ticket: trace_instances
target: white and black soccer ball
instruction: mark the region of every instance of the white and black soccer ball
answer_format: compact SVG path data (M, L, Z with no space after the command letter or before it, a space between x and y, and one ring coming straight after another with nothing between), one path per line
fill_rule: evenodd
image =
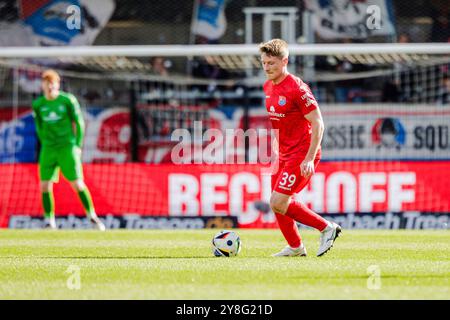
M213 237L212 242L212 247L214 255L218 257L223 256L227 257L231 257L235 256L240 252L241 248L241 242L240 238L236 232L228 230L222 230Z

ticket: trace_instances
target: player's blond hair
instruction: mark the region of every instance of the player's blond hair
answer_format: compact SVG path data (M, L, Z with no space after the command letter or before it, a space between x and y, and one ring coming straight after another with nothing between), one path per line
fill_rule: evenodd
M269 56L272 56L281 58L285 58L289 56L288 46L287 42L281 39L272 39L272 40L262 43L259 46L259 50L260 54L264 53Z
M50 69L43 71L41 78L44 81L48 81L52 82L55 81L60 82L60 77L58 73L54 70Z

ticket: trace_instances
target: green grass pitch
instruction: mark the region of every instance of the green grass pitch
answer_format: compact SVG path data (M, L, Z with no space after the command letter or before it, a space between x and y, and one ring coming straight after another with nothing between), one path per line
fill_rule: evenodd
M382 231L344 230L332 250L322 257L314 256L318 246L319 233L311 230L301 230L303 239L308 251L308 257L274 258L269 256L286 245L279 230L255 230L237 229L242 241L242 252L235 258L213 257L210 246L212 237L219 230L206 229L202 230L158 230L130 231L122 230L102 232L91 230L80 231L0 230L0 299L215 299L224 300L249 299L450 299L450 231Z

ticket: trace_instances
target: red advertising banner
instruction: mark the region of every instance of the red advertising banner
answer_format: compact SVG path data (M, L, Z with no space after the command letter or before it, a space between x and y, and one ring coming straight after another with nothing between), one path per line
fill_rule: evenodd
M136 214L147 216L222 216L237 215L240 227L276 227L274 215L259 212L252 203L260 200L267 201L270 196L270 176L265 174L260 165L163 165L129 164L84 164L85 180L91 191L97 213L101 216ZM450 162L436 161L432 162L322 162L307 188L297 197L319 213L386 212L414 211L429 212L450 212ZM7 227L10 215L42 216L40 197L37 164L2 164L0 168L1 183L0 188L0 227ZM81 203L67 182L62 178L54 187L56 216L83 215Z

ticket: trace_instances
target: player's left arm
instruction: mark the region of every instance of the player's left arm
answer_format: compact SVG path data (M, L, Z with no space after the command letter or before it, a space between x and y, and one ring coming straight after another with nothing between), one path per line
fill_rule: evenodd
M299 108L306 120L310 123L312 131L310 145L308 151L303 161L300 166L301 170L301 175L307 178L314 173L314 161L319 150L323 135L324 129L324 124L320 110L317 102L308 85L304 83L299 86L298 90L294 90L294 98Z
M314 173L314 162L322 140L324 129L324 124L321 113L319 108L317 108L303 116L310 122L312 131L311 138L311 142L306 156L301 165L301 172L304 177L308 177Z
M75 138L76 142L76 144L81 150L82 146L84 137L85 129L85 124L84 120L78 100L72 95L69 96L69 97L72 113L72 119L75 124L76 130Z

